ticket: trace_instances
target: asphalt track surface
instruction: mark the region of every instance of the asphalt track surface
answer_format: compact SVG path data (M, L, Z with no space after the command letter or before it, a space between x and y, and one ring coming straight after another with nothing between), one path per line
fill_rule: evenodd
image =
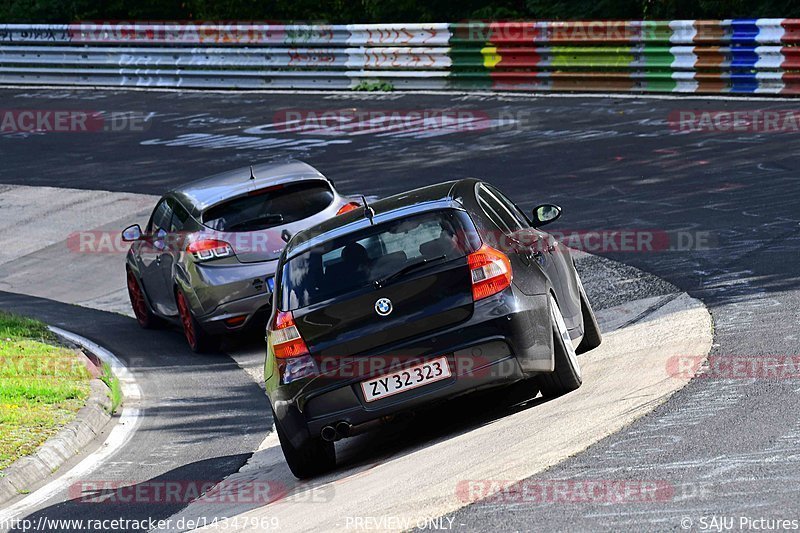
M795 107L791 102L676 99L483 97L443 95L318 95L83 91L12 89L0 91L3 109L99 110L143 113L149 117L144 131L0 135L0 182L158 194L184 181L252 162L289 156L304 159L334 179L343 193L384 195L450 178L477 176L496 184L526 209L546 200L560 204L565 213L558 229L647 229L670 232L673 239L702 235L709 243L701 249L625 253L612 250L593 250L660 276L705 302L715 319L714 357L725 358L799 355L800 341L797 335L800 234L800 190L797 173L800 144L796 133L677 132L667 123L671 113L681 110L786 110ZM697 379L648 416L535 478L537 482L566 479L664 481L674 488L673 496L656 502L609 504L563 501L517 504L492 501L474 503L458 513L455 522L473 530L676 529L689 517L696 528L711 516L798 519L800 511L796 488L800 477L798 381L785 379L706 379ZM186 465L197 464L205 475L234 470L264 434L257 388L226 358L191 360L191 373L179 339L137 334L131 321L120 318L127 325L119 335L100 328L85 335L113 350L161 350L164 365L179 378L216 385L252 388L252 405L224 405L230 399L208 387L204 404L167 408L154 422L167 427L184 424L182 435L193 434L198 442L186 444ZM461 131L328 132L291 132L276 126L286 109L337 110L352 108L377 110L467 110L488 118L487 127ZM76 321L53 315L55 324L80 333L98 325L78 324L85 311L69 308ZM4 295L0 304L22 309L32 304L43 313L57 313L20 297ZM212 425L226 412L253 430L243 438L235 424ZM169 378L163 386L188 386Z

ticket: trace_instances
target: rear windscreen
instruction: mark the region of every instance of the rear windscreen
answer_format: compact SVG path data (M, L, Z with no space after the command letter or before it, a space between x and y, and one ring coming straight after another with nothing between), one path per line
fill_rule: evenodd
M309 306L372 284L400 271L408 265L426 260L432 263L446 262L466 255L478 247L480 242L468 215L462 211L450 209L421 214L406 218L380 224L334 239L290 259L283 268L281 295L281 310L291 310Z
M314 180L290 184L283 184L254 191L243 197L239 197L210 208L202 214L202 223L213 230L232 232L244 232L257 231L290 223L310 217L329 207L335 197L327 182Z

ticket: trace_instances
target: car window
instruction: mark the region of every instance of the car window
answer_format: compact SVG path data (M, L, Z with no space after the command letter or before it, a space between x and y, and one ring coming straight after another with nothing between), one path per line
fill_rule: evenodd
M516 221L523 228L530 226L529 220L519 207L504 194L494 187L493 186L485 185L485 187L489 193L500 201L508 212Z
M211 207L202 214L202 223L208 227L219 231L238 232L257 231L287 224L310 217L329 207L333 201L335 195L327 182L320 180L308 180L295 183L283 184L254 191L243 197L239 197Z
M188 211L178 202L171 199L170 204L173 208L173 214L171 218L170 233L177 233L182 231L185 227L190 218Z
M412 231L384 234L380 240L383 245L384 254L391 254L399 252L404 252L409 259L415 259L423 257L424 244L435 241L441 237L444 231L449 231L449 226L444 229L439 219L424 220Z
M478 201L486 215L507 234L515 232L527 226L527 222L524 217L509 200L502 195L499 191L493 190L483 184L479 184L477 191L477 197Z
M326 242L292 258L284 265L279 300L284 311L308 306L370 285L375 281L394 274L408 265L424 259L446 261L462 257L481 245L466 212L451 209L421 214L376 225Z
M171 208L169 207L167 199L162 199L156 207L153 212L147 226L146 233L151 234L155 234L160 229L167 231L169 231L172 212Z

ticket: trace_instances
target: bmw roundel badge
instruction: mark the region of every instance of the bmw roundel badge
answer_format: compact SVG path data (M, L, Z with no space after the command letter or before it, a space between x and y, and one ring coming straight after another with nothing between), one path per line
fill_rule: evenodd
M379 298L376 302L374 307L376 312L381 316L386 316L390 314L393 310L393 305L391 301L387 298Z

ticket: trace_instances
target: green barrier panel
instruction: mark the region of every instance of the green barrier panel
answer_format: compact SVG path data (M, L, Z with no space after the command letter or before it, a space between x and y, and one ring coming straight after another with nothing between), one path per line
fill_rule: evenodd
M466 48L451 48L449 55L451 59L453 69L466 68L474 69L475 68L491 68L499 58L496 53L496 49L492 47L482 47L481 46Z

